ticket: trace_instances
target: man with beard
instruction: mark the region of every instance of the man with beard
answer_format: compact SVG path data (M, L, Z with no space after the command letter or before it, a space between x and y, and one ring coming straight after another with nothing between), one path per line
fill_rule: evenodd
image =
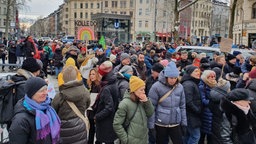
M178 61L177 64L178 65L181 67L181 71L188 65L192 64L191 61L188 60L188 52L186 51L182 51L181 54L181 60Z
M144 81L146 80L146 75L147 69L144 61L145 57L143 53L142 52L138 54L138 63L133 65L135 66L135 67L139 74L141 79Z

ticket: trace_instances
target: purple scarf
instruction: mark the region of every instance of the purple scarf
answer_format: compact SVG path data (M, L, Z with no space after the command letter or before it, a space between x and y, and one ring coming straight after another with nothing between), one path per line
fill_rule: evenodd
M37 133L37 140L41 140L46 138L49 134L51 134L52 142L52 144L56 144L59 141L60 137L60 120L57 114L53 108L50 105L51 100L47 96L47 98L44 102L40 104L31 99L26 95L24 100L23 105L27 110L35 110L36 112L35 120ZM44 112L45 110L45 114Z

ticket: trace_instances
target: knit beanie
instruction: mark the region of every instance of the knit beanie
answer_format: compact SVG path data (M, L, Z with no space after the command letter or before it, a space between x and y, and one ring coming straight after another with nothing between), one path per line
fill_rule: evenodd
M155 63L152 67L152 71L158 72L159 73L164 69L163 65L162 65L159 63Z
M114 62L112 61L116 59L116 55L110 54L109 60L112 62Z
M120 57L120 60L123 61L125 59L130 58L129 54L125 53L122 53Z
M234 55L230 54L228 54L227 57L227 61L234 59L236 59L236 57Z
M185 67L185 70L186 74L191 75L195 69L197 69L199 68L193 65L189 65Z
M65 67L62 72L63 74L63 81L66 83L70 81L72 81L76 80L78 72L76 68L73 66L67 66L69 67Z
M111 71L113 66L111 62L110 61L106 61L104 62L99 66L98 71L101 76L105 76L107 74Z
M37 63L36 59L32 58L33 57L29 57L24 60L21 68L30 72L32 72L32 73L37 71L41 69L40 65Z
M227 98L231 101L248 100L253 100L253 98L249 96L249 90L248 90L244 88L237 88L233 90L229 93Z
M135 76L131 76L129 83L130 88L130 92L133 92L142 87L145 86L145 82L139 78Z
M164 76L167 77L177 78L179 75L179 70L177 68L175 63L171 61L171 63L170 61L164 70Z
M254 69L249 72L249 77L253 79L256 78L256 69Z
M123 66L119 71L120 73L124 73L133 72L133 70L131 66L127 65Z
M31 98L32 98L33 95L44 86L47 86L47 83L42 78L36 77L31 77L26 81L25 85L24 90L25 88L25 95L26 93L28 97Z
M66 61L65 66L76 66L75 61L73 58L68 58Z
M233 54L236 58L237 55L242 54L240 51L233 51Z

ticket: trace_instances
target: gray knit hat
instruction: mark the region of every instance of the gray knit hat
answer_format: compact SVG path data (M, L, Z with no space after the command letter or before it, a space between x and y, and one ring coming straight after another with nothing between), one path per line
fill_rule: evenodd
M124 73L133 72L133 70L131 66L127 65L123 66L119 71L120 73Z
M123 61L125 59L129 58L130 60L130 55L126 53L122 53L120 57L120 60Z

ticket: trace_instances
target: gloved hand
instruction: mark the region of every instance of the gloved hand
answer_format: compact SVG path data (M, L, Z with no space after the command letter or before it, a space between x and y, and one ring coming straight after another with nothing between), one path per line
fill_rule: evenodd
M156 131L153 127L153 129L149 129L149 136L153 138L155 141L156 137Z

